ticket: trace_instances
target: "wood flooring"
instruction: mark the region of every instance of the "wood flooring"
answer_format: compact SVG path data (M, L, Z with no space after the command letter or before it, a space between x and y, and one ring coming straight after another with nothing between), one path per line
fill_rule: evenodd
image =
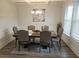
M28 47L30 47L30 51L27 50L27 48L22 47L22 50L25 49L24 53L25 52L24 54L23 52L19 53L20 52L16 53L16 52L13 53L11 52L18 49L15 47L15 41L13 41L11 42L3 48L0 50L0 58L77 58L77 57L66 44L62 41L62 45L61 50L58 49L56 45L57 44L53 44L53 48L52 46L51 50L52 48L51 53L41 51L40 54L38 50L37 52L37 47L39 47L39 46L35 44L32 44ZM45 51L46 51L46 50L45 49ZM21 53L22 53L22 54L21 55Z

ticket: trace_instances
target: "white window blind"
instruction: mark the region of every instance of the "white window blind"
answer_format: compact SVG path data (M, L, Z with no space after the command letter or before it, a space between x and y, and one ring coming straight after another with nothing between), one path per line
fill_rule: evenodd
M71 35L75 38L79 40L79 3L77 1L74 11L74 13L72 25L72 31Z
M68 6L65 11L64 26L64 33L73 37L74 38L79 40L79 0L77 0L74 2L74 6Z
M64 33L68 35L70 35L71 28L72 16L73 10L73 6L68 6L65 11L65 15L64 22Z

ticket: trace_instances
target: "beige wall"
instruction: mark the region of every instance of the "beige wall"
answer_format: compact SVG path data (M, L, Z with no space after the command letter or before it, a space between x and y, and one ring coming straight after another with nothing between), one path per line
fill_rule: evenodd
M4 47L8 42L12 41L12 35L13 31L12 33L12 27L15 25L17 25L17 19L16 8L15 4L11 3L13 2L8 2L8 0L0 0L0 48Z
M62 21L62 16L61 16L63 12L63 2L49 2L49 4L37 3L28 4L24 3L17 3L17 8L19 17L18 24L19 22L19 27L20 29L24 29L27 30L27 26L30 25L34 25L37 27L35 28L41 30L41 26L44 25L48 25L51 31L52 30L56 31L56 26L58 22ZM45 18L45 22L34 22L33 23L32 16L31 12L33 8L37 8L40 9L38 8L45 9L46 9Z
M62 20L62 16L60 15L62 15L63 3L64 2L49 2L48 6L47 4L37 3L36 5L35 3L31 5L23 3L17 3L17 7L16 4L11 2L12 1L4 0L0 0L0 48L4 47L4 46L14 39L12 36L13 34L12 27L15 26L19 25L20 30L21 29L25 29L26 30L28 25L31 25L32 24L36 26L36 30L37 29L41 30L41 26L43 25L47 25L51 28L49 29L52 30L56 31L56 27L57 23L61 21ZM46 9L46 13L45 18L46 18L45 22L33 22L32 18L31 11L33 8L42 8Z

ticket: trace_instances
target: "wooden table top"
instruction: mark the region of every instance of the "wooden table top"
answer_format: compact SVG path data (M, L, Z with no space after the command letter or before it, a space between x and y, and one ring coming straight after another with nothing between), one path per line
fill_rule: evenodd
M34 32L30 35L28 36L30 37L40 37L40 32ZM57 37L56 33L53 31L51 31L51 37Z

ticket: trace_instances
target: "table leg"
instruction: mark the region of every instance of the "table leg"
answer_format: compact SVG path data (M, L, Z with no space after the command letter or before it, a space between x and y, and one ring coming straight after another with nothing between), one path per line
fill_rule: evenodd
M35 38L33 36L33 42L35 42Z

